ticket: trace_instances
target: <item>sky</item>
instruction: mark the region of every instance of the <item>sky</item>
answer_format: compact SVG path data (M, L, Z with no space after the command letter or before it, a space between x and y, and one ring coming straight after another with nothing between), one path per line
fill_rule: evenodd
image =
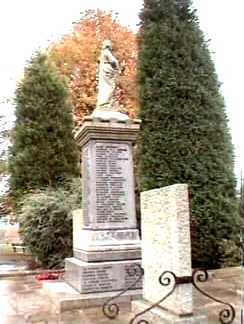
M0 59L0 103L5 98L12 97L17 81L22 75L25 64L35 50L46 47L50 41L55 41L72 30L72 23L80 18L80 13L86 9L94 9L99 8L118 12L122 23L135 29L138 22L138 13L142 5L142 0L47 0L9 0L0 2L0 38L1 42ZM193 5L197 10L201 28L204 32L207 38L211 39L210 47L220 81L222 85L222 92L225 98L227 115L229 119L229 124L235 149L236 161L235 170L238 178L242 167L244 171L244 133L242 125L244 120L244 96L242 96L243 89L244 63L244 46L243 41L244 21L243 17L244 7L244 0L236 0L231 1L223 0L193 0ZM0 104L0 115L4 114L10 119L13 114L13 108L11 104Z

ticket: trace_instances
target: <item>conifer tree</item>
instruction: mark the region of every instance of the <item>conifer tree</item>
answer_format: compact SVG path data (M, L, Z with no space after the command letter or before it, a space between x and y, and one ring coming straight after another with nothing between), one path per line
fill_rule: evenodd
M241 181L240 196L240 215L243 220L244 220L244 180L242 176L241 177Z
M196 12L192 10L190 1L164 0L144 0L144 7L141 12L139 71L141 110L140 115L142 122L140 173L141 191L180 183L189 183L192 198L191 205L191 213L193 266L218 267L222 261L223 245L237 237L237 226L238 222L235 186L235 179L233 169L233 150L224 105L224 101L220 93L220 86L208 48L208 44L199 28Z
M36 188L41 188L47 186L55 188L61 182L77 175L77 149L72 134L73 126L71 105L68 99L68 90L66 84L60 77L54 65L49 62L45 54L38 53L33 56L25 70L24 76L17 88L15 97L16 113L16 120L14 130L13 145L10 156L9 161L11 177L10 182L13 195L19 198L22 194Z

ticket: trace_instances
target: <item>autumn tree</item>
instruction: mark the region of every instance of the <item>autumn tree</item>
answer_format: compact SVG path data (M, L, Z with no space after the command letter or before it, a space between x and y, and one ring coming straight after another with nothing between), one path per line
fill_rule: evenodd
M238 236L238 219L234 172L233 167L233 150L224 105L216 72L208 49L208 45L199 27L195 12L191 7L191 1L185 0L144 0L144 7L141 13L139 68L140 94L141 104L140 116L142 120L140 175L141 191L180 183L188 183L192 196L192 239L193 265L204 267L218 267L226 263L223 257L228 254L228 247L234 247ZM233 252L231 261L235 261L235 256ZM239 249L231 248L232 252Z
M131 117L135 117L138 108L137 91L137 46L136 35L126 27L122 26L113 15L112 13L106 13L102 11L90 11L85 12L85 13L78 22L75 22L73 32L69 35L65 36L61 41L51 46L49 50L49 56L54 61L62 75L67 78L71 94L71 98L74 109L75 122L79 125L85 115L89 115L95 107L97 94L97 77L99 56L103 40L110 39L113 44L115 54L119 60L122 67L122 71L119 82L117 96L123 111L126 111Z

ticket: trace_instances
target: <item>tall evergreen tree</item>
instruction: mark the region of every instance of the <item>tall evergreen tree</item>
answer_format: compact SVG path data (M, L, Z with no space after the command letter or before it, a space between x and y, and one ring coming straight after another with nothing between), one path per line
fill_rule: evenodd
M223 249L223 242L231 241L237 232L238 219L235 192L235 179L233 169L233 149L228 128L223 98L220 93L220 87L209 51L208 46L200 29L195 11L191 9L191 1L175 0L144 0L144 7L140 15L141 20L140 39L139 72L142 128L140 172L141 190L147 190L179 183L189 183L192 196L191 206L192 216L192 242L193 266L217 267L221 265Z
M16 119L14 131L13 145L10 156L9 162L11 177L10 181L13 194L18 197L24 192L37 188L46 187L44 186L56 187L61 181L77 175L77 149L72 134L73 125L72 118L72 110L68 98L68 90L66 85L59 75L54 65L49 62L45 54L37 53L31 60L25 70L24 78L19 84L16 91L15 101L16 107Z
M241 175L241 180L240 195L240 215L243 220L244 220L244 180L242 176Z

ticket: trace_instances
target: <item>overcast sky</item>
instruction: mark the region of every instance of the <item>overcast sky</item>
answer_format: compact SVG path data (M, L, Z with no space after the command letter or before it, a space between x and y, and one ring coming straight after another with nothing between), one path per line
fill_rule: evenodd
M55 40L72 30L72 22L79 19L81 10L100 8L119 12L121 22L134 28L138 22L138 13L142 5L142 0L34 0L5 0L0 2L0 38L1 42L0 61L0 100L13 94L16 82L22 74L25 63L36 49L46 47L49 41ZM243 41L244 21L243 17L244 7L244 0L236 0L231 1L224 0L194 0L193 3L198 12L201 28L211 40L210 46L220 80L223 84L222 91L226 101L226 108L229 119L236 157L236 173L239 177L241 166L244 170L244 114L243 110L244 102L243 90L244 62L244 48ZM12 108L6 105L0 105L0 114L9 114Z

